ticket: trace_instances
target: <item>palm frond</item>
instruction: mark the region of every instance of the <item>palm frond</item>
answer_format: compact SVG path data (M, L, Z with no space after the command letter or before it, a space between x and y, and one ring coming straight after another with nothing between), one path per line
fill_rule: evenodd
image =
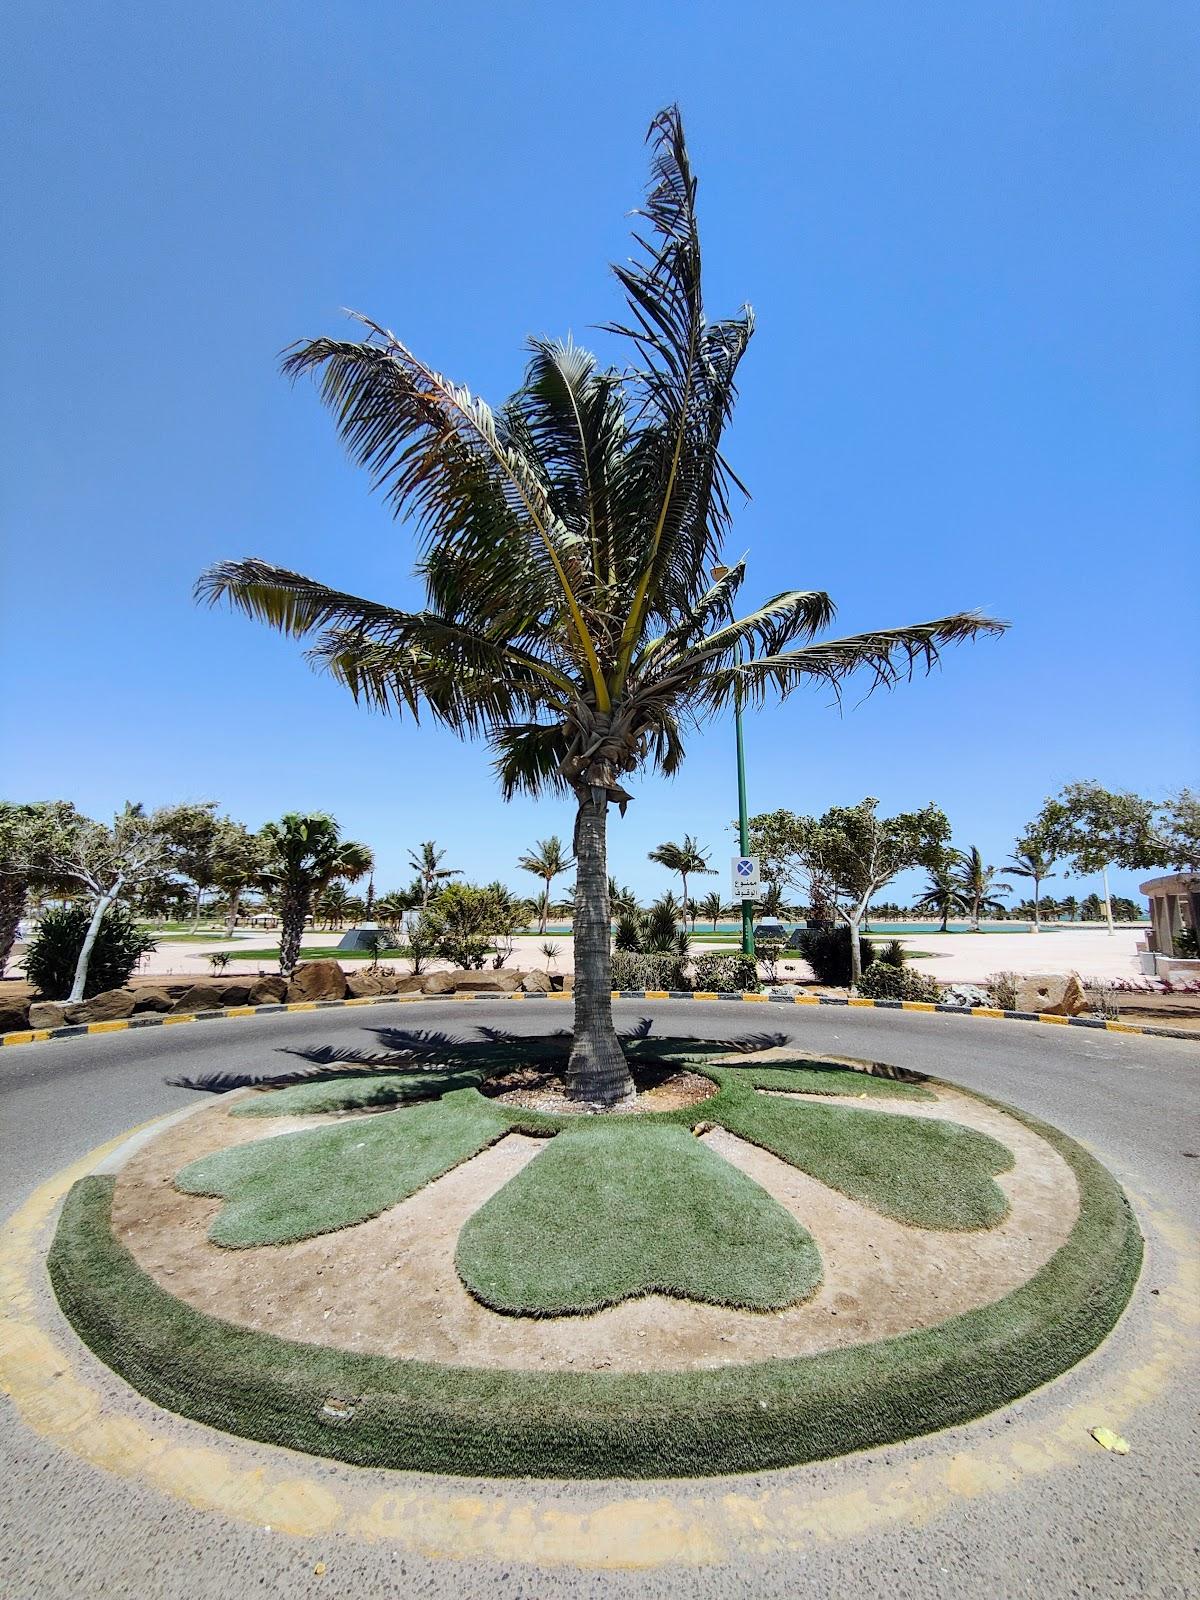
M550 791L565 792L568 786L560 768L569 753L569 739L563 725L525 723L494 729L490 736L491 745L497 753L493 765L498 777L503 796L507 801L520 791L534 796Z
M987 635L1000 635L1009 625L973 611L906 627L873 631L841 639L823 641L716 670L705 683L701 697L713 708L729 703L739 688L747 701L761 705L771 688L783 699L803 682L815 680L829 683L839 694L842 683L855 672L864 671L873 676L867 692L911 678L919 665L930 671L944 647Z

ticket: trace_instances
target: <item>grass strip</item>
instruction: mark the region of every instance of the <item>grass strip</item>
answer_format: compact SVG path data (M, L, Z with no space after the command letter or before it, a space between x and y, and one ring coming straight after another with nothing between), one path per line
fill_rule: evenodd
M937 1095L922 1084L910 1083L831 1064L807 1062L801 1064L739 1068L739 1081L758 1089L817 1095L934 1101Z
M992 1227L1006 1216L1009 1202L992 1175L1013 1168L1013 1153L990 1136L957 1124L838 1106L803 1103L754 1092L727 1097L710 1116L726 1128L853 1199L903 1223L934 1230L961 1231Z
M174 1186L186 1193L221 1197L227 1202L210 1225L209 1236L216 1244L237 1248L288 1243L356 1224L378 1215L508 1133L513 1120L472 1090L458 1090L436 1102L424 1102L408 1109L271 1138L222 1150L191 1163L177 1175Z
M768 1470L892 1442L981 1417L1061 1374L1095 1349L1116 1322L1138 1280L1142 1240L1125 1196L1110 1174L1073 1140L1032 1118L1010 1111L1062 1154L1079 1180L1081 1212L1066 1242L1027 1283L991 1305L902 1337L814 1356L684 1373L532 1373L433 1366L293 1343L240 1329L196 1311L166 1293L143 1272L110 1230L112 1177L85 1177L68 1196L49 1258L50 1275L64 1313L89 1347L151 1401L227 1432L361 1465L466 1475L601 1478L695 1476ZM330 1396L350 1401L350 1417L338 1422L323 1410Z
M461 1279L476 1297L497 1311L549 1317L592 1312L630 1297L652 1293L764 1311L795 1305L813 1293L823 1277L819 1254L810 1236L775 1199L680 1126L590 1120L563 1133L469 1218L460 1235L455 1262Z
M408 1073L349 1073L341 1077L265 1091L245 1100L231 1110L230 1115L236 1117L269 1117L295 1116L381 1108L441 1097L458 1089L476 1087L486 1075L482 1069L453 1069L446 1071L432 1070Z

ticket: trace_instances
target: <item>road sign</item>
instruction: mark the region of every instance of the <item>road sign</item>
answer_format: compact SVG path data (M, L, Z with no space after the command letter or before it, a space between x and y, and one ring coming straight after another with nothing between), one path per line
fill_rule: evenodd
M735 884L746 885L756 885L760 882L759 859L752 856L739 856L732 859L732 876Z
M736 901L753 901L760 902L764 900L769 892L769 885L762 882L751 884L739 883L735 882L733 886L733 896Z

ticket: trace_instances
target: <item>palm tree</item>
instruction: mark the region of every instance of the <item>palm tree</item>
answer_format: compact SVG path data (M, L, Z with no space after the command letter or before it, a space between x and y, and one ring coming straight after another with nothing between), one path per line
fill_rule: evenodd
M947 933L950 915L957 913L965 913L969 908L969 901L955 876L955 866L963 860L960 852L950 851L942 864L930 871L925 891L914 903L914 909L933 912L941 917L940 932Z
M409 891L392 891L375 899L373 910L378 921L385 926L396 928L402 927L405 915L414 908L414 898Z
M533 339L523 386L497 411L438 373L384 327L364 317L362 340L319 338L295 346L283 361L286 375L316 374L343 441L398 515L412 515L420 530L425 606L415 612L354 596L258 559L216 565L198 581L199 598L230 603L292 637L315 636L312 656L372 709L430 715L464 737L483 736L492 746L502 794L568 792L576 802L575 1025L567 1076L571 1095L609 1105L634 1091L612 1018L606 835L608 807L632 800L623 778L649 768L671 776L683 763L685 729L732 705L754 705L813 681L838 687L859 667L886 686L935 661L941 648L1002 627L975 612L814 643L835 610L824 592L788 590L736 620L734 602L746 574L741 560L710 581L730 528L730 492L740 486L721 454L721 436L733 410L736 370L752 333L751 312L712 322L704 314L694 180L678 111L671 107L651 123L652 181L639 221L638 257L613 269L630 305L628 320L606 328L631 355L627 370L608 369L574 343Z
M978 932L981 919L985 913L1003 912L1005 908L998 897L1010 893L1009 887L996 881L998 868L985 864L977 846L959 855L959 863L955 876L956 885L967 903L973 931Z
M1034 914L1033 921L1034 931L1040 931L1041 923L1040 900L1040 886L1042 882L1056 875L1050 870L1057 859L1035 846L1027 845L1024 849L1018 848L1009 858L1011 865L1004 869L1007 876L1015 876L1032 881Z
M620 886L615 877L610 876L608 882L608 892L610 909L613 917L621 915L636 915L640 910L640 902L635 891L630 886Z
M325 813L287 813L277 822L267 823L261 833L268 859L264 879L278 893L281 921L280 972L290 979L298 963L302 933L315 896L336 879L356 881L371 871L372 855L366 844L341 839L337 822Z
M517 866L534 874L543 880L544 890L540 903L538 933L545 934L550 908L551 885L554 878L568 871L574 864L574 859L563 847L558 835L552 835L548 839L537 842L534 851L527 853L519 859Z
M1075 921L1079 910L1078 899L1072 895L1067 895L1060 903L1059 909L1061 914L1071 921Z
M314 899L314 916L321 919L328 928L341 930L353 901L346 886L343 882L335 880L324 888Z
M699 902L699 912L707 921L711 921L714 935L717 931L718 923L725 909L721 894L714 890Z
M421 891L421 909L423 914L428 908L430 899L438 885L453 877L462 875L460 869L447 869L440 867L447 851L437 849L435 841L424 841L418 851L409 852L409 865L416 874Z
M664 842L648 853L648 859L681 876L684 916L688 903L688 875L715 875L715 870L708 867L709 853L700 849L694 836L685 834L683 843Z

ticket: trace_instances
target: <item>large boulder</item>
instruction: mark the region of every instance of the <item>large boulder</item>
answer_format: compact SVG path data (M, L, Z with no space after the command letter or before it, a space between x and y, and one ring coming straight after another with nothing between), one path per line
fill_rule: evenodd
M247 1004L251 985L250 979L242 980L222 981L221 988L224 1006L239 1006Z
M395 988L389 992L400 994L422 993L426 991L427 975L421 974L406 974L395 978Z
M518 971L498 969L483 971L464 971L451 974L455 979L455 991L461 993L510 993L520 987L523 975Z
M18 1004L14 1001L0 1001L0 1034L24 1030L28 1026L27 1017L28 1007L24 1004Z
M550 975L543 970L534 970L525 974L521 986L526 993L547 993L552 992L554 986Z
M300 964L295 970L287 991L288 1002L304 1002L345 999L347 992L347 976L338 962L332 959L324 959Z
M180 1015L222 1008L225 1002L222 990L217 984L201 982L192 985L176 1000L173 1009L175 1014Z
M569 972L560 976L556 976L554 980L555 988L569 992L573 991L574 985L574 974Z
M261 1005L280 1003L285 999L288 987L287 980L277 974L259 978L251 984L247 998L248 1004Z
M87 1023L126 1019L134 1013L135 997L133 991L123 988L98 993L89 999L66 1008L67 1021L71 1024Z
M462 974L451 972L437 972L424 976L422 983L422 991L427 995L443 995L453 993L457 985L457 979Z
M170 1012L174 1002L170 993L164 987L144 987L134 991L134 1014L153 1012Z
M28 1027L36 1029L53 1029L66 1025L66 1006L64 1002L44 1001L35 1001L30 1004L28 1019Z
M347 974L347 988L349 996L353 998L367 998L394 993L396 980L394 975L368 969Z
M1081 1014L1089 1008L1078 974L1071 973L1063 975L1039 975L1023 979L1017 987L1015 1009L1023 1012L1068 1016Z

